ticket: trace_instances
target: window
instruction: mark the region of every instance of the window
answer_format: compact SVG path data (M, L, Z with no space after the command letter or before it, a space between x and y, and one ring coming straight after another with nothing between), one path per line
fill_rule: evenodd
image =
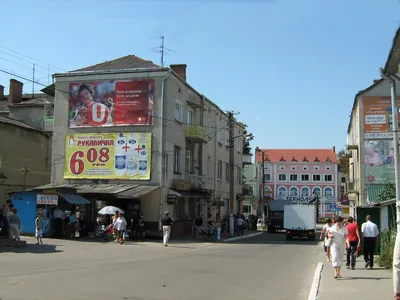
M296 166L292 166L291 169L292 170L296 170Z
M330 166L326 166L325 169L327 170L331 170L331 167Z
M312 193L316 195L321 196L321 188L317 187L314 187L312 191Z
M332 175L329 175L325 174L324 177L324 181L327 182L332 182Z
M225 163L225 171L226 169L225 176L226 174L225 179L228 183L229 182L230 174L230 167L229 163Z
M264 180L267 181L271 181L271 174L264 174Z
M313 181L320 182L321 180L321 175L317 174L313 174Z
M208 156L207 161L207 173L209 178L213 178L212 169L212 163L211 158L212 157Z
M229 130L227 129L225 130L224 131L223 137L224 139L224 144L227 148L228 147L230 146L229 137ZM233 142L234 145L235 141L235 139Z
M218 143L222 144L223 142L223 134L224 130L220 128L219 127L217 134L217 139Z
M254 195L254 191L255 189L254 185L250 185L248 186L249 192L250 193L252 194L250 195Z
M242 183L242 179L241 168L239 167L237 167L237 184L241 184Z
M321 168L318 166L314 166L314 170L319 170Z
M271 198L272 194L272 188L269 186L265 185L264 188L264 196L270 196Z
M208 120L207 134L209 138L212 136L213 130L211 129L213 129L211 125L211 120Z
M299 195L299 191L297 187L291 187L289 191L289 196L292 197L297 197Z
M342 183L346 183L346 177L341 177L341 181Z
M254 195L254 185L250 185L246 184L244 187L245 193L247 195Z
M309 197L310 195L310 191L309 187L303 187L301 190L301 196L304 197Z
M217 163L217 178L218 180L222 180L222 161L218 160Z
M302 170L308 170L308 166L304 166L303 165Z
M187 109L187 115L186 120L187 124L193 124L193 116L194 112L193 109Z
M278 181L286 181L287 179L286 174L278 174Z
M173 171L176 173L181 173L181 148L176 146L174 146L174 167Z
M333 197L333 189L330 187L326 187L324 191L324 196L327 197Z
M270 166L268 165L264 165L264 174L266 170L267 171L270 170Z
M252 206L248 204L244 204L242 207L243 211L243 214L251 214L252 210Z
M287 195L287 191L286 187L282 186L278 188L278 196L281 197L286 197Z
M178 101L176 101L175 112L175 120L178 120L176 121L182 122L182 104Z
M309 181L310 177L308 174L302 174L301 177L301 181Z
M185 159L185 172L186 174L190 174L193 173L194 168L193 167L193 152L188 150L186 150Z
M290 174L290 181L298 181L298 174Z
M285 168L285 166L280 166L280 170L284 170Z

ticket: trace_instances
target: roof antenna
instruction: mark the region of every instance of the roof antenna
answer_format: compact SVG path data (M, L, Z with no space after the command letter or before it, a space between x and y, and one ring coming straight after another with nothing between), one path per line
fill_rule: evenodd
M151 48L150 50L154 51L153 52L161 54L161 67L165 66L164 65L164 55L165 55L169 54L166 52L173 52L173 50L166 48L165 49L164 42L164 36L160 36L160 45L159 47Z

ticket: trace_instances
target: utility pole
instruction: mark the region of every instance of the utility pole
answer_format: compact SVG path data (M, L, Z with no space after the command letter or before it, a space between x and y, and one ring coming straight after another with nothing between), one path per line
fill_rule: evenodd
M24 168L22 168L23 178L23 190L25 190L26 185L27 173L31 171L30 170L26 164Z
M32 98L34 98L34 94L35 82L35 64L33 64L33 72L32 87Z
M318 222L319 214L319 196L317 192L316 195L316 205L315 203L316 207L316 222Z
M230 235L234 237L234 215L233 217L234 211L233 209L234 205L234 187L235 183L234 179L234 119L233 112L228 112L229 135L229 164L230 168L229 169L230 173L229 177L230 181L229 190L229 194L230 202L229 200L230 220L230 226L229 224L230 231Z

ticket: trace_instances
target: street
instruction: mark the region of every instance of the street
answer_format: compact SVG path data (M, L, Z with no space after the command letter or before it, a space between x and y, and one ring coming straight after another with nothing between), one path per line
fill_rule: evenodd
M53 240L45 240L46 245L31 245L24 249L8 250L0 254L0 299L5 300L38 299L42 300L59 299L133 299L137 300L186 299L273 299L277 300L294 299L307 299L315 270L320 258L321 249L314 243L306 241L298 241L286 242L283 234L265 234L255 237L221 244L201 243L181 243L172 241L169 247L164 247L158 242L133 243L125 245ZM32 244L35 239L27 238L28 242Z

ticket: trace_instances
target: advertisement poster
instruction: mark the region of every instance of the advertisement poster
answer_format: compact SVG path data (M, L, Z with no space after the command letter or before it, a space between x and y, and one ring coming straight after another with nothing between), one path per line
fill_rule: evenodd
M383 184L387 182L394 183L394 146L393 141L387 140L370 140L365 142L365 158L366 184Z
M70 83L69 90L69 110L68 114L69 128L90 127L101 127L141 125L153 125L154 99L154 80L139 79L137 80L111 81Z
M384 96L364 96L363 99L364 123L364 138L369 139L392 138L392 119L391 98ZM400 108L400 96L397 101Z
M66 145L64 174L64 178L69 179L115 179L138 180L150 180L151 170L151 133L147 132L133 132L129 133L126 132L122 133L103 133L71 134L66 136Z

